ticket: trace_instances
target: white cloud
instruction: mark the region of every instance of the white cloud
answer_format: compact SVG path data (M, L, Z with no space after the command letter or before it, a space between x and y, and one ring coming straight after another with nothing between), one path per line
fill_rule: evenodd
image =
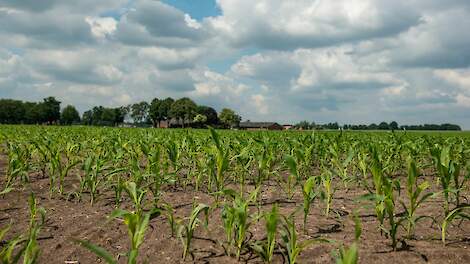
M319 0L299 0L295 1L267 0L256 1L256 5L251 0L219 0L218 3L224 15L209 20L212 27L218 31L235 45L254 44L262 48L283 49L289 49L293 47L313 47L324 46L347 41L355 41L368 38L392 35L407 29L418 22L419 14L402 1L368 0L341 0L337 1Z
M466 89L470 94L470 69L466 68L468 69L457 70L445 69L435 70L434 73L436 76L450 83L458 86L464 89Z
M264 96L260 94L254 94L256 95L252 95L251 98L252 99L254 104L258 110L260 114L264 115L268 113L269 109L268 105Z
M192 17L188 14L185 14L184 17L185 23L186 21L187 26L195 29L199 29L203 26L198 22L197 21L197 20L190 18Z
M199 103L221 108L232 107L246 119L294 122L303 119L321 122L378 122L384 120L394 120L413 123L446 121L459 123L470 128L470 117L461 114L469 109L470 87L470 36L461 30L470 27L470 3L465 0L396 0L299 0L293 1L271 0L217 0L222 15L196 20L192 16L161 1L141 0L62 1L58 0L28 1L0 0L0 97L12 97L27 100L38 100L48 95L56 96L66 104L76 104L82 111L96 105L116 106L154 98L191 96ZM434 109L442 109L441 114L432 114Z
M92 34L97 38L99 39L103 39L107 36L110 35L116 30L117 26L117 22L114 18L110 17L86 17L85 20L90 26Z

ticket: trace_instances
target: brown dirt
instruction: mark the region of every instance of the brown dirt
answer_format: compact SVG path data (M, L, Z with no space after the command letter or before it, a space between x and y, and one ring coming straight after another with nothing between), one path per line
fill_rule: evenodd
M113 192L101 194L96 204L92 207L87 196L79 203L49 196L48 179L42 179L37 175L31 175L31 188L39 200L39 205L47 210L47 221L40 234L39 241L41 249L40 263L103 263L88 251L71 242L71 238L86 239L105 248L114 254L123 253L128 247L127 231L122 223L115 220L108 221L106 217L114 210ZM359 249L360 263L470 263L470 224L468 220L459 226L454 225L449 230L448 245L444 247L440 239L440 229L427 220L418 223L415 240L406 240L406 248L395 252L391 251L390 241L380 234L377 223L369 207L360 211L363 228ZM343 187L336 191L330 217L324 216L324 205L320 200L315 201L308 219L307 234L302 233L302 213L296 219L299 232L299 239L302 240L321 236L339 242L327 244L316 244L306 249L298 259L298 263L333 263L332 252L337 248L339 243L351 244L354 238L354 223L350 217L352 210L360 206L353 201L364 192L354 189L346 191ZM179 239L171 237L170 228L164 215L151 221L144 244L141 249L140 261L147 260L151 263L183 263L181 258L182 248ZM220 208L211 213L208 231L198 227L192 247L195 259L188 258L188 262L203 263L239 263L235 258L225 256L223 248L220 244L225 238L220 216ZM0 201L0 226L6 226L10 221L14 224L9 234L23 234L27 229L29 214L27 199L30 190L18 190L5 195ZM193 200L210 204L214 202L212 197L203 193L190 190L165 190L161 200L173 204L179 217L189 216ZM296 194L293 202L286 200L283 191L275 186L265 186L262 196L264 202L263 211L270 210L273 203L277 202L283 215L289 213L302 204L301 194ZM435 216L441 215L440 200L432 199L421 208L418 213ZM251 226L252 237L260 240L264 233L263 220ZM261 259L252 254L248 253L243 255L241 262L252 263L262 263ZM0 178L4 178L6 167L5 157L0 155ZM283 263L283 257L278 252L273 263ZM128 207L130 203L124 203L123 207ZM125 258L121 258L121 262L125 264ZM253 206L252 211L257 211Z

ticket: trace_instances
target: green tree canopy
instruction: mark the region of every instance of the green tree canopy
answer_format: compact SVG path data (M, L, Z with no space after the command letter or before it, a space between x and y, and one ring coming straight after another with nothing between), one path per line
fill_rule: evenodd
M229 127L231 127L238 126L241 120L241 117L234 112L233 110L227 108L223 108L219 116L220 121L225 125Z
M193 122L194 121L196 123L201 124L205 124L207 121L207 117L205 115L201 114L197 114L194 118Z
M134 104L131 107L131 112L130 114L135 123L141 123L146 121L149 115L149 110L150 106L147 102L143 101L142 102Z
M60 107L61 102L57 101L54 97L49 97L45 98L40 107L42 113L41 113L47 123L50 124L55 123L59 121L61 116Z
M62 110L61 117L61 124L69 125L80 122L80 117L79 113L74 106L70 105L68 105Z
M219 123L219 119L216 110L211 107L202 105L200 105L199 107L198 105L196 112L199 114L206 116L207 120L205 123L209 125L215 125Z
M392 130L397 130L399 129L399 125L398 124L396 121L392 121L389 125L389 128Z
M153 99L150 105L149 112L149 116L153 123L156 128L159 125L160 121L167 120L170 118L170 111L171 107L175 100L169 97L167 99L161 100L157 98Z
M175 101L172 105L170 111L170 117L178 119L183 121L183 127L185 123L187 121L192 121L196 114L197 106L192 100L186 97L185 97Z
M16 124L21 123L22 120L25 114L25 109L23 104L21 101L8 99L1 99L0 102L0 122L3 123L12 124Z

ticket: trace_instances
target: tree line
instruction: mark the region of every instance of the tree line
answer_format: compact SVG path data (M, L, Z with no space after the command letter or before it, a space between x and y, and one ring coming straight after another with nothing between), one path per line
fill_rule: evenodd
M446 123L442 124L435 124L413 125L400 125L395 121L389 122L391 123L383 122L377 124L373 123L368 125L363 124L355 125L349 124L339 125L337 122L325 124L316 124L315 122L301 121L294 126L295 128L307 130L312 129L325 129L336 130L340 129L347 130L411 130L446 131L460 131L462 130L460 126L455 124Z
M87 111L83 115L82 123L88 125L116 125L124 122L127 117L132 119L134 124L145 125L151 125L154 127L160 127L162 122L166 122L165 127L204 127L208 125L218 127L237 127L241 120L241 117L229 108L224 108L219 114L213 107L202 105L197 105L191 98L184 97L176 100L170 97L163 99L155 98L149 103L145 101L117 108L107 108L99 106Z
M98 126L117 126L123 124L129 117L134 124L145 125L151 125L159 128L162 122L166 122L165 127L204 127L208 125L222 128L237 127L241 121L241 117L231 109L225 108L219 113L212 107L203 105L197 105L192 99L185 97L176 100L170 97L164 99L154 98L150 103L145 101L129 105L113 108L96 106L80 115L74 106L68 105L61 110L61 102L52 97L48 97L39 102L24 102L19 100L5 99L0 99L0 124L58 124L67 125L78 124ZM297 129L327 129L336 130L340 129L349 130L446 130L461 131L461 126L447 123L443 124L405 125L399 126L396 121L379 123L354 125L349 124L341 125L337 123L318 124L314 122L302 121L293 126Z
M19 100L5 99L0 99L0 123L5 124L45 124L43 123L51 124L58 123L61 117L61 113L60 102L53 97L47 97L41 102L24 102Z
M213 107L202 105L197 105L194 101L187 97L181 98L176 100L170 97L163 99L155 98L149 103L144 101L129 105L114 108L110 108L102 106L96 106L89 110L84 112L82 118L74 106L69 105L61 110L61 102L57 101L54 97L47 97L41 102L24 102L19 100L5 99L0 99L0 123L5 124L61 124L65 125L78 124L100 126L117 126L123 124L126 120L130 118L134 124L145 125L152 125L159 128L162 122L167 122L166 126L180 127L204 127L207 125L218 127L237 127L241 120L241 117L231 109L225 107L219 114Z

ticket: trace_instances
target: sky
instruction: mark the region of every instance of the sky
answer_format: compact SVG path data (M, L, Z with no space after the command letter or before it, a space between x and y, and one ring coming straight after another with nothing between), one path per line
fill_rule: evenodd
M361 124L396 121L400 124L455 123L470 130L470 34L465 33L470 26L470 0L294 0L290 1L276 0L99 0L64 1L60 0L0 0L0 97L36 101L48 96L56 96L64 105L73 104L82 112L98 105L113 107L170 96L174 98L189 97L198 103L212 106L218 110L224 107L232 108L246 120L291 123L303 120L319 123L332 122Z

